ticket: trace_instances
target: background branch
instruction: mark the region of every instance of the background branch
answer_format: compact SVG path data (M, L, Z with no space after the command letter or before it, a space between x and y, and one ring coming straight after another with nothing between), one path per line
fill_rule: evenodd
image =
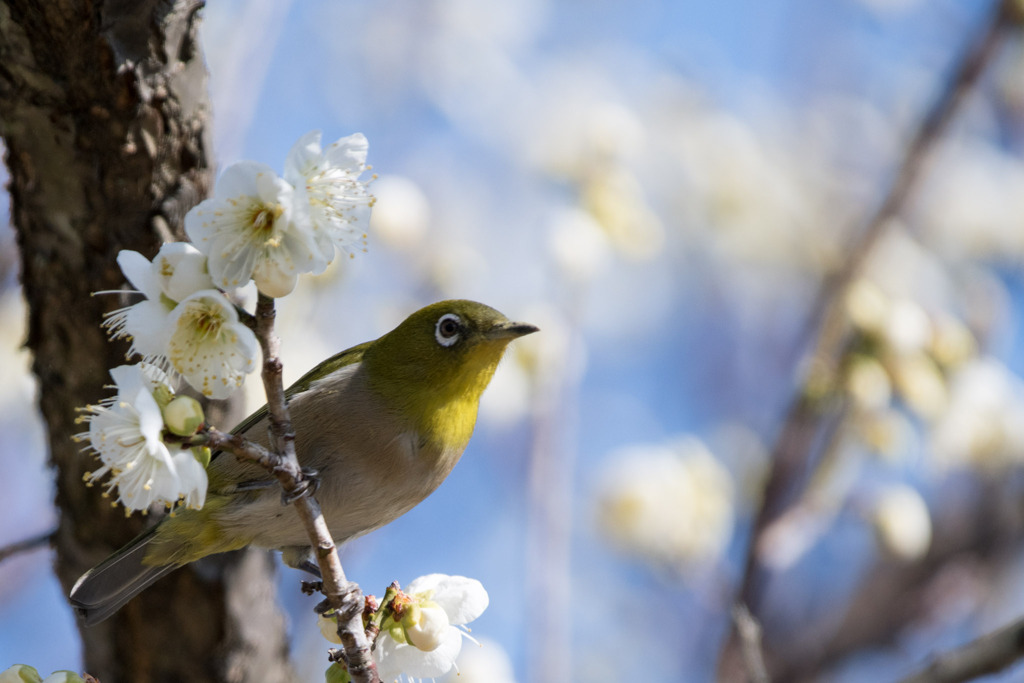
M0 547L0 562L2 562L10 557L23 552L27 552L49 544L56 534L56 529L32 537Z
M997 673L1009 667L1024 656L1024 618L994 632L981 637L961 647L936 656L926 668L901 680L900 683L960 683L985 675Z
M947 85L928 110L906 149L897 173L879 206L847 250L848 257L839 270L825 280L815 299L806 332L798 338L816 340L815 348L802 365L804 372L797 394L788 407L771 454L770 469L759 509L750 534L735 603L747 605L756 618L760 614L767 578L758 553L765 533L771 525L798 497L814 464L814 446L818 438L822 418L830 414L833 406L811 389L816 385L834 386L849 331L840 303L842 294L859 272L893 219L901 210L923 169L929 152L944 133L994 54L1006 29L1020 18L1015 0L1004 0L995 7L992 16L956 64ZM724 681L747 680L741 654L742 646L733 621L719 663L719 678Z

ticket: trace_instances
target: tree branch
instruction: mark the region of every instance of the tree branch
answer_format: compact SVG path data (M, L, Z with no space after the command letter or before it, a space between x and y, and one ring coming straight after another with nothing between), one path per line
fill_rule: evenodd
M56 528L35 536L0 547L0 563L17 554L30 551L49 544L57 532Z
M903 679L898 683L958 683L986 675L1000 672L1024 657L1024 618L1003 628L983 636L958 648L936 656L931 661L924 669Z
M319 505L313 494L312 483L300 467L294 445L295 438L282 380L282 366L279 356L279 340L274 331L275 313L274 299L260 293L256 308L256 332L263 354L262 376L266 390L270 419L271 443L275 453L274 463L264 456L256 462L266 461L270 472L276 477L293 504L308 534L322 574L323 592L328 602L338 613L338 633L345 651L349 672L355 682L380 683L362 622L362 615L365 602L361 591L357 585L347 581L334 543Z

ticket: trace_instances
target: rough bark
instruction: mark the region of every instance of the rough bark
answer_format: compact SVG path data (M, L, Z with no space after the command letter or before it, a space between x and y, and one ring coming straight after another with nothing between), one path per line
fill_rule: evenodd
M76 408L101 399L109 368L124 362L125 346L109 343L99 326L104 313L124 304L115 296L91 296L91 292L121 288L123 280L114 258L120 249L133 249L151 257L162 241L181 234L182 215L205 195L212 182L205 67L196 34L202 3L149 0L0 0L0 135L5 141L12 211L21 257L21 278L29 307L28 340L40 386L39 403L47 425L61 523L56 538L56 572L66 590L87 569L135 535L146 523L140 516L128 520L93 488L83 486L82 474L96 466L69 438L82 428L75 424ZM289 681L283 618L275 606L271 564L265 553L221 557L198 568L175 571L98 627L82 630L86 670L106 683L160 681Z

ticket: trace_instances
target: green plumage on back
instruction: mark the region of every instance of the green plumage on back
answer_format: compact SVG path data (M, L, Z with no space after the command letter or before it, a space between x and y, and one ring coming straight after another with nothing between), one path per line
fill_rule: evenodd
M316 381L347 366L361 361L365 350L375 342L371 341L354 346L331 357L306 373L286 389L285 393L286 399L291 400L294 395L306 391ZM233 429L231 433L246 433L249 429L268 415L268 407L264 405L249 416ZM214 456L215 457L222 452L218 451Z

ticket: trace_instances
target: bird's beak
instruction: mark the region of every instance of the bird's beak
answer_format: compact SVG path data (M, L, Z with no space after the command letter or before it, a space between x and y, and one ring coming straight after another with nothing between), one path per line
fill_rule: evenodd
M485 333L486 337L493 340L513 339L539 331L539 328L530 324L518 322L507 321L496 325Z

